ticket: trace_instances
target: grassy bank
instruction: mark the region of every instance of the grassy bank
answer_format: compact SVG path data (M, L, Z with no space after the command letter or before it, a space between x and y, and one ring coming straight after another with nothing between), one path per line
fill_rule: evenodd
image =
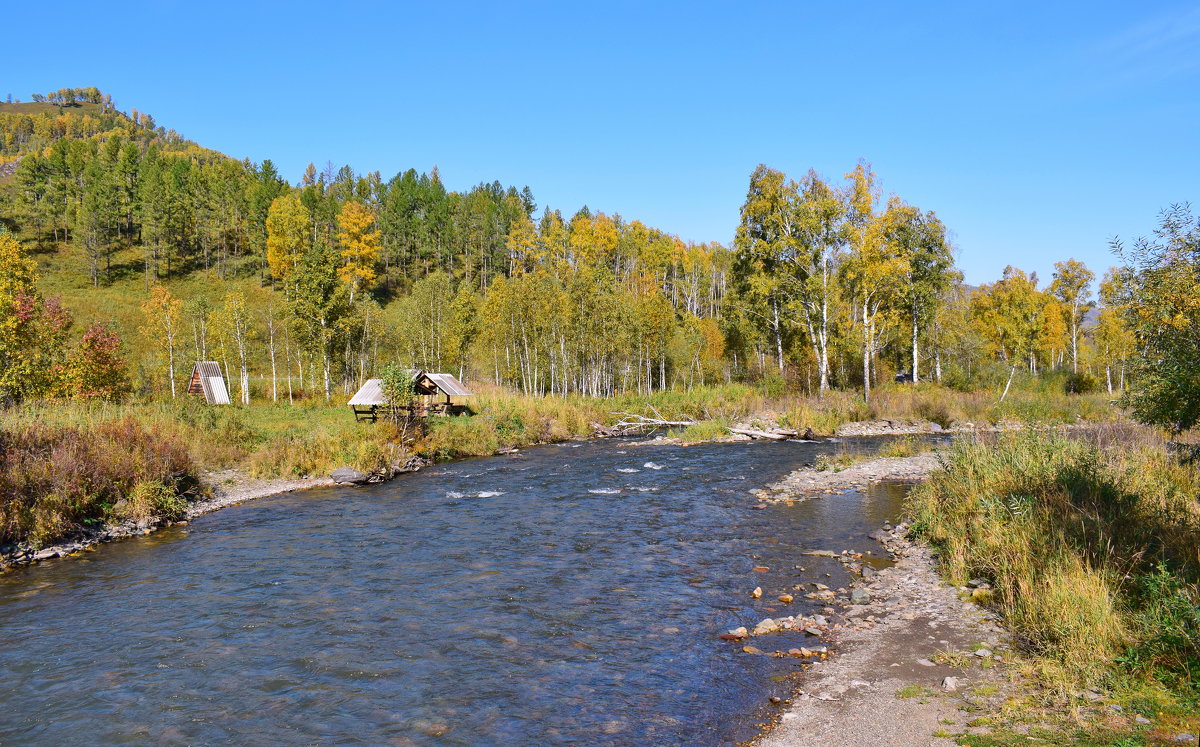
M118 403L33 403L0 411L0 432L8 443L27 444L5 452L4 477L6 509L0 521L6 528L0 542L49 543L80 528L144 513L143 500L119 504L121 497L181 493L205 471L232 468L263 478L316 476L346 465L367 471L401 462L411 453L437 460L494 454L497 450L589 436L595 424L612 424L621 412L658 413L673 419L693 419L701 423L688 431L689 440L707 440L724 434L723 425L757 417L781 425L828 434L845 422L877 418L933 420L945 426L968 422L983 425L1016 419L1062 422L1113 417L1115 412L1104 398L1071 396L1028 390L1014 391L1002 406L993 392L963 393L931 385L883 389L868 406L854 393L835 392L819 399L778 392L772 385L734 384L642 396L631 394L603 400L581 397L530 397L477 383L473 418L431 418L427 432L414 439L387 422L358 423L342 402L260 403L244 407L209 407L193 399ZM159 451L174 455L167 473L137 466L155 464ZM128 433L129 458L103 456L122 445L118 433ZM48 476L60 473L80 474L78 485L64 487ZM76 458L70 471L60 460L82 448L96 458ZM170 515L174 502L163 500L155 515Z
M174 518L187 506L181 495L196 486L197 470L184 442L176 436L150 430L132 418L101 422L86 428L36 423L0 429L0 546L24 542L40 545L89 526L157 518Z
M958 585L982 577L994 587L976 598L996 608L1022 642L1037 680L1061 701L1085 686L1106 689L1131 712L1177 731L1197 728L1200 704L1200 471L1173 459L1153 432L1131 427L1101 428L1084 440L1033 432L961 441L948 453L946 470L914 491L911 501L917 531L938 549L947 577ZM1129 745L1147 736L1138 731Z

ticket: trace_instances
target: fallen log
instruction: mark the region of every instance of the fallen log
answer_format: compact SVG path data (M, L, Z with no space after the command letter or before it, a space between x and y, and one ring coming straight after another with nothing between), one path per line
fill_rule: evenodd
M794 437L794 436L784 434L776 432L770 432L752 429L728 427L729 431L736 434L745 435L756 439L760 438L774 440L787 440Z
M624 416L608 430L620 433L627 433L669 427L685 427L696 425L696 421L690 420L667 420L655 411L656 417L649 417L632 413L620 412L612 413Z

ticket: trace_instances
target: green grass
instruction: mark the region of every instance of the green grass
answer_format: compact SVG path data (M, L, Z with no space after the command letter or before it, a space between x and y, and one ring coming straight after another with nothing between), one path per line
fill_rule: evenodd
M910 457L921 453L926 449L918 440L910 436L906 436L900 438L891 440L884 444L879 451L879 455L883 457Z
M935 694L930 690L920 685L912 684L898 689L895 694L898 699L912 699L916 698L924 702Z
M689 426L678 434L679 438L685 443L696 443L724 439L730 435L725 419L717 420L703 421L695 425Z

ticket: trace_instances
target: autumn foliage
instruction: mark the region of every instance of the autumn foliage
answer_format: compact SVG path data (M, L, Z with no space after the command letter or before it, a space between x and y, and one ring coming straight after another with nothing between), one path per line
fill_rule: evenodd
M0 400L16 401L32 397L57 397L112 400L123 396L129 389L127 366L119 337L109 325L97 323L90 326L77 343L71 344L70 335L73 319L57 298L43 298L37 289L35 264L23 252L19 244L10 235L0 235Z
M0 428L0 545L24 541L43 544L104 523L178 515L183 505L176 496L192 486L194 468L185 443L167 433L153 432L130 418L99 423L87 428L49 426L33 423L21 427L7 426Z

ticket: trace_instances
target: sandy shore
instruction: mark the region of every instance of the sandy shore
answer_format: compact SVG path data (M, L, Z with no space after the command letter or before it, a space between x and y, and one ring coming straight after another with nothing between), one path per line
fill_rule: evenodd
M202 480L209 489L209 497L193 503L187 510L186 519L190 520L226 507L258 498L317 487L333 485L334 481L328 477L314 478L291 478L263 479L253 478L234 470L227 470L216 473L207 473Z

